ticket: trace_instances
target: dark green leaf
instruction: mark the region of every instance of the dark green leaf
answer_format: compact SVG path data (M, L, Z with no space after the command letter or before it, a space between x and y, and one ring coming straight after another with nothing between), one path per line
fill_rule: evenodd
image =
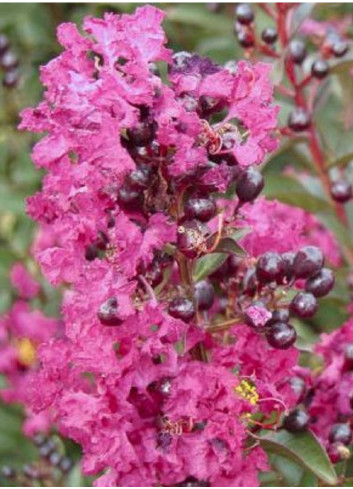
M333 485L337 483L337 476L326 452L315 435L310 432L292 434L285 430L268 433L265 435L261 436L260 443L265 450L288 458L296 462L314 474L321 480L327 484Z
M246 252L234 239L230 237L222 238L218 245L216 250L217 252L230 253L236 254L240 256L246 256Z
M194 281L197 282L203 279L212 273L220 266L224 263L228 256L226 253L212 253L204 256L198 259L196 263L194 271L193 276Z

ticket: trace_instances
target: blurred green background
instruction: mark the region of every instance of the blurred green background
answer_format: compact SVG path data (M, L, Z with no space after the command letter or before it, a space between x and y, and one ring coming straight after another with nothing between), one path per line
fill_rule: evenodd
M0 4L0 33L8 35L12 48L19 56L20 83L14 88L0 87L0 313L4 312L11 304L13 297L8 278L9 270L14 262L21 261L34 268L29 253L29 248L34 235L34 224L25 215L25 198L39 189L42 173L34 169L30 159L31 148L36 140L35 136L18 132L19 113L22 108L36 104L41 98L42 88L39 82L39 67L62 51L55 38L56 26L62 22L71 21L80 24L85 15L101 16L105 11L128 12L133 11L137 4L126 3L74 4L16 4ZM234 4L199 4L163 3L158 6L166 10L167 17L164 25L169 39L169 47L176 51L186 50L209 56L220 63L243 56L233 33ZM309 180L307 186L296 184L293 191L293 182L279 177L279 170L289 164L301 170L313 171L305 145L298 143L285 143L266 165L266 192L270 198L276 197L285 202L297 205L318 214L328 227L333 230L342 243L353 242L353 236L338 224L331 209L313 182ZM345 69L338 69L328 82L323 83L318 109L317 121L324 138L330 165L343 157L343 164L348 165L353 157L353 139L345 123L353 112L353 83L346 65ZM35 456L34 448L20 435L21 413L19 409L0 405L0 465L10 462L21 463ZM339 281L334 293L324 301L311 330L301 328L303 341L314 341L318 332L336 327L346 316L346 307L349 297L345 284ZM353 15L353 4L316 4L313 16L322 20L339 18L345 15ZM271 23L261 8L256 8L256 19L259 32ZM281 119L285 120L290 107L286 101L278 99L282 107ZM75 486L83 483L77 469L68 484ZM48 306L48 313L55 311L57 303L53 294L53 301ZM349 204L347 208L350 220L353 225L353 205ZM344 265L337 275L344 277L346 272ZM78 458L78 451L70 447L74 457ZM353 34L352 22L349 35ZM4 75L0 71L0 82ZM348 179L352 175L348 168Z

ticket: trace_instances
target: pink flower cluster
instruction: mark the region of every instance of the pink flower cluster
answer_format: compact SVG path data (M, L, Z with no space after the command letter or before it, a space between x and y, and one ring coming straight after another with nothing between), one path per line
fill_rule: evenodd
M47 170L42 191L28 200L28 212L41 226L41 236L34 249L46 279L65 288L62 310L66 335L58 338L49 333L37 351L41 364L27 394L36 413L51 412L61 432L83 446L83 469L88 475L105 471L95 485L117 486L182 485L258 486L258 472L268 467L263 449L249 445L249 431L257 424L251 415L261 413L263 426L273 410L284 412L296 402L296 396L288 381L299 354L293 346L284 351L272 348L261 333L235 319L225 336L216 318L227 318L220 290L208 311L172 312L168 305L194 293L193 272L194 260L215 250L223 217L231 230L240 224L252 230L243 240L247 264L266 251L293 251L304 244L326 241L331 261L337 263L339 256L332 236L323 231L316 220L300 210L264 200L242 206L242 216L233 216L238 202L217 201L217 212L194 227L183 218L184 198L226 191L244 169L259 162L278 145L273 135L278 109L273 106L268 65L239 62L234 73L196 55L171 53L165 46L166 40L161 24L164 14L154 7L139 7L133 15L106 14L103 19L86 18L83 37L72 23L60 25L57 36L65 51L41 70L41 79L46 88L43 101L36 108L23 111L22 129L48 133L33 149L34 164ZM261 328L272 315L258 305L250 306L249 314ZM168 84L158 75L158 66L168 66ZM237 302L230 292L227 305ZM184 301L183 306L192 307L192 302ZM25 293L33 289L26 283Z
M38 359L37 352L40 345L51 338L59 335L61 326L58 320L47 317L38 309L32 308L28 301L36 297L40 291L40 286L27 271L22 264L16 263L12 269L11 274L11 281L18 295L13 307L0 320L0 371L4 376L7 385L0 391L1 399L7 403L19 403L25 407L27 418L24 425L24 430L27 435L32 435L39 431L46 431L52 422L48 411L36 414L31 410L28 395L28 387L38 368Z

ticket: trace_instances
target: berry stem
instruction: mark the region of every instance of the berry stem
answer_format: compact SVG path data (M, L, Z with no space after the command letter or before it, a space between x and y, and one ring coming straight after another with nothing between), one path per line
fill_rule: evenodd
M309 148L316 170L324 191L338 219L344 227L348 227L348 220L343 206L333 200L330 191L330 180L325 168L325 163L324 156L322 152L317 132L316 126L313 119L308 132L308 138ZM306 77L300 82L297 81L294 62L289 57L285 61L285 69L289 82L293 85L295 104L312 113L312 104L309 104L303 92L303 90L311 80L311 75ZM285 50L288 44L289 38L287 30L288 10L284 9L280 9L278 13L277 24L277 29L279 34L279 38L283 48ZM344 249L345 256L349 264L353 266L353 250L346 246Z

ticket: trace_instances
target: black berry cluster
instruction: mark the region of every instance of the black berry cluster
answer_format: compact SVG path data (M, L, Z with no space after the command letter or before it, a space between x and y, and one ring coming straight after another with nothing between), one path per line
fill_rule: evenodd
M33 437L33 442L37 449L39 458L33 462L25 464L19 470L6 465L1 467L0 473L3 477L20 486L54 486L61 485L73 466L73 462L69 457L62 453L62 447L54 437L49 437L40 433Z
M16 52L11 49L10 41L6 35L0 33L0 66L4 73L2 83L4 87L9 88L13 88L17 86L19 79L19 75L18 68L19 60Z

